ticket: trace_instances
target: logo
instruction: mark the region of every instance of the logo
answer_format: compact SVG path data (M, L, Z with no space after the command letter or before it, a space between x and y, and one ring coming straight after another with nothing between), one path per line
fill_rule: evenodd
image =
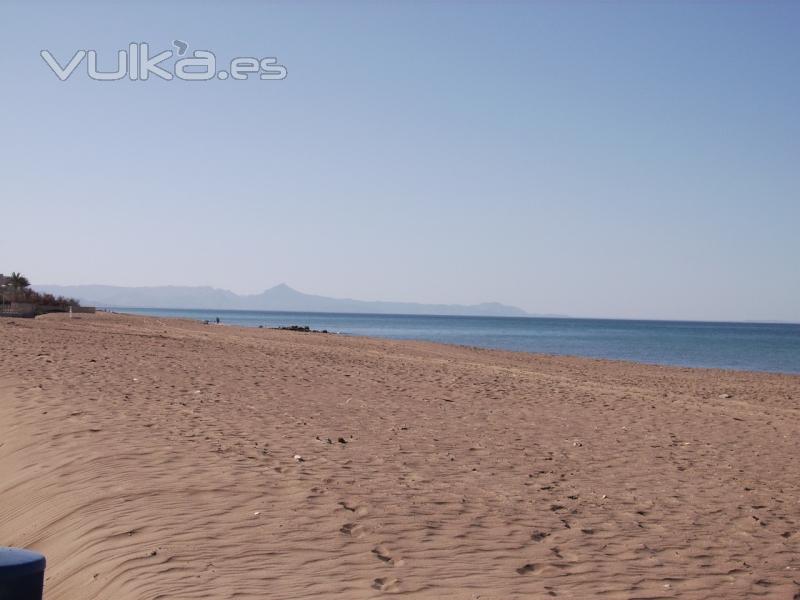
M97 50L77 50L68 61L61 62L46 48L39 54L59 80L66 81L84 64L87 76L95 81L119 81L127 78L131 81L146 81L155 77L168 81L175 79L186 81L232 80L243 81L252 77L267 81L284 80L289 72L275 57L256 58L252 57L238 57L231 59L223 70L217 70L217 57L213 52L205 50L195 50L188 56L189 43L177 39L172 42L175 50L164 50L152 55L149 43L130 43L127 48L117 51L116 61L104 59L105 69L101 68Z

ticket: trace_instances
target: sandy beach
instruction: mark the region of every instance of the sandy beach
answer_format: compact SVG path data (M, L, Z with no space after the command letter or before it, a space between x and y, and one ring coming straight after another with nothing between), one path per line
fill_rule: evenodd
M327 335L203 325L188 321L101 314L0 320L0 545L27 546L48 557L46 600L381 598L390 594L429 599L594 598L798 598L800 586L800 376L685 369Z

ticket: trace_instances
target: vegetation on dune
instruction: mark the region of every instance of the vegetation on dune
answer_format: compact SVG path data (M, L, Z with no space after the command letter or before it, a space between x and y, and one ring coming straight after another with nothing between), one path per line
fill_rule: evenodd
M75 299L44 293L37 292L30 288L31 282L22 273L12 272L10 276L4 276L0 273L0 303L4 304L19 303L31 304L36 306L55 307L60 307L65 309L71 306L75 307L79 306L79 302Z

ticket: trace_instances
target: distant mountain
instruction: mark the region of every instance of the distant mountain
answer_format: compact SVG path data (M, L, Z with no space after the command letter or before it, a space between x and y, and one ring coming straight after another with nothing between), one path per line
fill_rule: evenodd
M87 305L106 307L206 309L260 310L314 312L454 315L494 316L532 316L520 308L491 302L474 305L453 305L374 301L332 298L302 293L283 283L258 294L252 295L238 295L230 291L209 287L182 287L174 286L152 287L125 287L94 285L62 286L52 285L40 285L34 286L37 291L75 298Z

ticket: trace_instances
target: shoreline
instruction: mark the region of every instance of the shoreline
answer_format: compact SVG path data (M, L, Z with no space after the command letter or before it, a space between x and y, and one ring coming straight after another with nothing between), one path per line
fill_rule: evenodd
M448 347L511 353L538 357L561 358L617 363L626 363L648 367L659 367L681 369L692 369L736 373L746 373L791 376L800 378L800 371L788 371L764 370L730 367L726 368L720 367L697 366L667 363L638 361L620 358L608 358L585 355L551 353L490 347L438 341L421 338L406 339L357 334L339 331L326 330L326 334L389 342L433 344ZM173 319L182 320L192 323L206 324L201 321L178 315L170 316L158 316L139 313L132 313L109 311L108 314L116 314L134 317ZM248 330L256 329L273 330L280 330L282 327L252 326L226 323L222 322L218 324L210 322L206 325L213 326L220 325ZM749 324L758 325L758 323L734 322L687 322L692 323ZM208 312L214 311L205 309L167 309L177 311L194 310ZM375 315L379 316L426 316L438 317L437 315ZM651 321L669 323L684 323L683 321ZM294 313L286 310L284 314L295 314L302 315L311 313ZM318 315L344 313L313 313ZM444 316L450 318L464 318L460 316ZM243 312L234 310L221 311L222 312ZM310 331L306 333L321 333L318 331ZM613 319L599 319L601 320L616 321ZM519 317L499 317L512 319Z
M712 370L462 347L435 343L203 325L191 320L100 313L0 321L0 534L4 544L32 547L48 556L47 600L136 600L161 597L193 597L373 599L396 593L426 599L558 597L748 598L759 595L791 598L800 588L800 375Z

